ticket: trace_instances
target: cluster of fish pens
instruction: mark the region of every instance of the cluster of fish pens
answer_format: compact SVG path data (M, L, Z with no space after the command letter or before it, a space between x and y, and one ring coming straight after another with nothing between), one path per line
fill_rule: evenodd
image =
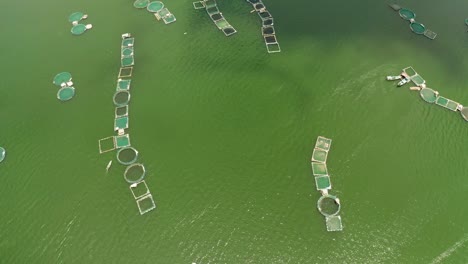
M146 8L148 12L153 13L155 17L158 21L162 19L166 25L174 22L176 21L176 17L166 8L165 8L163 3L159 1L156 1L150 2L150 0L136 0L133 4L135 8L142 9Z
M122 34L121 53L121 66L119 72L115 93L113 97L115 108L114 130L118 135L105 138L99 140L99 150L101 154L118 149L116 157L118 162L126 167L124 174L124 178L130 185L130 189L139 209L141 215L142 215L156 208L152 195L144 179L146 172L144 165L140 163L136 163L138 159L138 151L130 145L130 135L124 131L129 128L129 123L128 106L130 99L130 88L134 62L134 38L128 33ZM112 164L112 159L106 169L108 171Z
M415 20L416 14L412 11L406 8L403 8L396 4L391 4L389 5L393 10L398 12L401 18L410 22L410 29L416 34L423 35L432 40L436 38L437 34L434 32L426 28L423 24L416 21Z
M217 2L214 0L201 0L203 1L193 2L193 5L195 9L205 9L211 19L218 28L220 30L227 36L231 36L237 32L229 23L224 17L217 7Z
M340 231L343 229L341 219L342 218L338 215L341 207L340 201L337 197L329 194L328 192L331 188L330 178L326 163L332 140L321 136L318 136L313 152L311 160L312 171L315 179L316 188L322 195L317 202L317 207L320 213L325 216L327 231Z
M262 25L261 29L262 35L264 39L267 50L270 53L274 53L281 52L281 49L276 37L276 34L274 26L274 20L270 12L266 8L265 4L260 0L247 0L247 2L251 3L254 8L253 12L257 12L262 21Z
M412 81L416 86L410 87L411 90L419 91L421 98L425 101L429 103L434 103L445 108L455 112L459 111L464 119L468 122L468 107L464 107L464 106L457 102L447 98L439 95L439 92L427 87L424 79L411 67L412 66L403 69L401 74L396 76L387 76L387 80L391 81L395 80L399 80L397 86L402 86Z
M74 35L80 35L82 34L93 27L92 24L84 24L78 23L82 20L84 20L88 18L88 15L81 12L73 12L69 17L69 22L72 23L71 33Z

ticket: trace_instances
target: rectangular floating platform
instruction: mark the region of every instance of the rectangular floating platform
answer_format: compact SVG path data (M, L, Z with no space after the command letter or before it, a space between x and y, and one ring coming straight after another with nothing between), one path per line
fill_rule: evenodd
M453 111L457 111L457 109L459 105L460 104L456 102L446 98L442 96L439 96L436 101L436 104L443 107Z
M121 57L121 67L125 67L134 66L134 56L132 55L128 56L125 56Z
M114 136L110 136L99 140L98 142L99 144L99 150L100 154L111 151L116 149L116 144Z
M120 135L115 137L115 142L116 148L122 148L130 146L130 139L129 134L123 134L125 135Z
M121 67L119 73L118 77L121 78L127 78L132 76L133 68L134 67Z
M153 198L151 194L149 194L143 197L136 200L141 216L142 215L156 208Z
M410 77L411 81L418 86L420 86L425 83L425 81L421 76L417 74L417 75Z
M321 149L327 151L329 151L331 146L332 140L321 136L320 135L317 139L315 146L315 148Z
M119 117L115 119L114 124L114 131L117 131L123 129L127 129L129 124L129 117L127 116L123 116L125 117Z
M340 216L327 216L326 219L326 223L327 231L341 231L343 230L341 218Z
M169 24L174 22L176 21L176 17L166 8L164 8L154 14L155 16L158 20L162 19L163 20L165 24Z
M424 33L424 34L427 38L432 39L432 40L436 38L437 35L438 34L432 31L427 29Z
M312 170L314 176L327 175L328 175L328 171L327 168L326 163L311 162Z
M328 152L327 151L316 148L314 148L312 156L311 161L314 162L326 163L327 157Z
M129 79L124 79L126 80L119 79L117 82L117 84L116 91L125 90L130 90L130 88L131 80Z
M150 192L145 180L143 180L139 182L133 187L132 188L133 184L129 187L133 195L136 200L145 196L149 194L150 194Z
M265 20L272 18L272 16L269 12L265 10L266 11L257 12L257 13L263 22L264 19Z
M319 176L315 177L316 186L317 190L327 190L331 189L331 185L330 178L328 175L322 175L324 176Z
M403 73L404 72L410 77L417 75L417 72L410 66L408 67L403 69Z
M124 105L126 106L116 107L115 110L115 116L116 118L121 117L128 116L128 105Z

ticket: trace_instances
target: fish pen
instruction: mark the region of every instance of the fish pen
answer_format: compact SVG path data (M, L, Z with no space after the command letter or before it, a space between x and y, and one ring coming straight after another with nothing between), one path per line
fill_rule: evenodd
M139 199L151 193L150 192L150 191L145 181L146 180L143 180L139 182L134 184L131 184L130 187L129 187L135 200Z
M126 168L126 169L124 173L124 178L127 182L131 184L140 182L145 177L146 173L146 171L144 165L139 163L135 163L130 165Z
M163 20L165 24L169 24L174 22L176 21L176 17L166 8L163 8L163 9L154 14L157 20L163 19L161 20Z
M276 33L273 26L274 22L271 14L266 8L263 2L259 0L246 0L252 5L254 9L252 12L256 12L260 18L262 22L262 26L261 30L262 34L268 53L277 53L282 51L276 37Z
M154 13L159 11L163 9L164 8L164 4L162 2L158 1L154 1L150 3L147 6L147 10L150 12Z
M83 14L85 13L79 12L75 12L73 13L69 16L68 21L71 23L75 23L87 18L87 15Z
M208 14L210 18L220 31L221 30L225 35L226 36L230 36L236 33L238 33L237 32L233 26L226 20L218 8L217 3L215 0L202 0L204 1L193 2L193 5L195 9L202 9L204 8Z
M121 90L127 90L127 92L130 88L131 80L129 79L124 79L126 80L120 79L118 79L117 84L116 90L118 91Z
M133 5L135 8L142 9L147 8L148 4L149 6L150 1L148 0L136 0Z
M129 117L127 116L123 116L125 117L121 117L115 118L114 123L114 131L117 131L121 129L127 129L129 125Z
M116 107L115 110L115 116L116 118L121 117L128 116L128 105L124 105L126 106Z
M155 203L151 194L149 194L137 200L136 201L141 215L145 214L151 211L156 208L156 207Z
M66 86L68 82L70 82L72 79L72 77L70 73L68 72L61 72L55 76L53 80L53 84L54 84L60 87Z
M435 103L438 96L436 92L433 90L429 88L422 88L420 91L420 95L423 100L429 103Z
M423 24L416 21L415 22L416 15L412 10L405 8L401 8L399 5L395 4L390 4L389 6L395 11L397 11L400 17L409 22L411 31L419 35L423 35L428 38L432 40L436 38L437 34L434 32L426 28Z
M70 86L66 86L59 89L57 93L57 99L59 99L61 101L67 101L73 98L75 94L75 88Z
M121 148L127 147L130 146L130 138L129 134L125 134L123 135L115 136L115 147L120 149Z
M331 146L332 140L321 136L320 135L317 139L315 146L315 148L317 148L322 150L329 151Z
M468 121L468 107L462 107L460 111L461 114L463 118L467 121Z
M125 57L128 56L133 56L134 54L134 50L133 46L129 47L123 47L121 51L121 56Z
M138 152L135 148L131 147L124 147L126 148L121 148L117 153L117 160L120 164L125 165L130 165L136 162L138 158Z
M110 136L99 140L98 142L99 144L99 150L100 154L108 152L116 149L116 145L115 138L114 136Z
M457 111L459 105L460 104L456 102L442 96L438 96L440 97L437 97L436 104L452 111Z
M328 151L323 150L318 148L314 148L312 156L311 161L314 162L326 163L327 159Z
M84 33L87 29L86 25L82 24L77 24L72 27L71 32L74 35L80 35Z
M312 171L314 176L328 175L328 171L327 168L326 163L312 162L311 161Z
M115 105L116 106L121 107L119 106L124 106L128 104L130 100L130 94L128 91L124 90L119 90L121 91L118 91L114 94L113 101Z
M119 78L127 78L132 76L133 71L133 67L121 67L119 71L118 79Z
M319 176L315 177L316 189L320 191L327 190L331 189L331 184L330 177L327 175L322 175L324 176Z

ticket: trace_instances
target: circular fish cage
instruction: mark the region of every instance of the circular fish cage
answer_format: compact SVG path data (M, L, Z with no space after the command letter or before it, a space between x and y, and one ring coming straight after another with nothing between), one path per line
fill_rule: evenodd
M120 90L114 94L113 100L115 105L118 106L123 106L127 105L130 100L130 94L128 91L124 90Z
M153 12L154 13L159 11L163 9L164 5L162 2L158 1L154 1L152 2L147 5L147 9L149 12Z
M75 88L73 87L64 87L60 89L59 90L57 93L57 99L59 99L61 101L67 101L73 98L75 94Z
M133 5L135 8L142 9L147 7L150 2L149 0L136 0Z
M416 14L412 11L408 9L404 8L403 8L399 10L399 14L403 19L407 20L414 19L416 16Z
M122 51L122 55L125 56L129 56L133 55L133 48L124 48Z
M72 23L72 22L79 21L83 19L85 15L81 12L76 12L72 13L69 17L68 21Z
M131 147L127 147L120 149L117 153L117 158L118 162L124 165L129 165L135 163L138 157L138 152L135 148Z
M136 163L127 167L124 173L124 178L127 182L131 184L140 182L145 177L146 171L144 166L142 165L144 164Z
M79 35L83 34L86 30L86 25L82 24L77 24L72 27L71 32L74 35Z
M71 74L68 72L61 72L55 76L53 80L53 84L58 85L56 86L61 86L62 83L66 83L70 81L72 78Z
M0 147L0 161L1 163L4 159L6 155L6 150L2 147Z
M410 24L410 27L413 32L417 34L424 34L424 33L426 30L424 25L420 23L416 22L414 22Z
M334 216L338 214L340 210L341 206L338 198L332 195L325 195L321 197L320 197L318 201L317 202L317 207L320 213L326 217L330 216Z
M420 90L420 95L424 101L428 102L429 103L435 103L436 100L438 96L436 95L435 91L429 88L424 88Z

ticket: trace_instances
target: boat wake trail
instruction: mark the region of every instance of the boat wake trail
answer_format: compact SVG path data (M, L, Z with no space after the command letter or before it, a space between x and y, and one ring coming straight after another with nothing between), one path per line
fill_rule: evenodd
M465 235L465 236L438 256L434 259L433 260L431 263L432 264L440 263L442 260L448 257L459 248L466 242L468 241L468 234Z

